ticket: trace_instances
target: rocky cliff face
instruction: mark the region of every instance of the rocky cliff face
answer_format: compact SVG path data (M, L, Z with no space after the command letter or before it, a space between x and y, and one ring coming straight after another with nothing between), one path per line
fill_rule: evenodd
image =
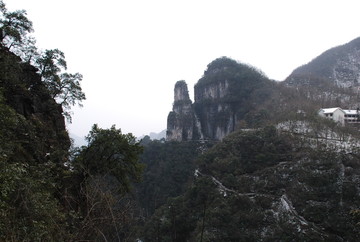
M70 146L70 140L66 130L64 118L62 114L62 107L55 102L42 82L40 77L37 73L37 69L29 64L22 62L20 58L10 52L5 48L0 48L0 90L3 97L4 104L12 108L15 112L18 120L16 123L21 122L21 125L18 125L21 130L14 130L18 136L17 138L22 137L20 142L26 152L32 155L34 160L44 162L51 156L53 160L58 160L61 164L61 156L58 151L66 152Z
M199 117L199 121L202 133L206 139L222 140L226 135L235 130L235 125L237 121L236 113L231 104L226 102L226 98L230 93L230 86L229 81L225 79L210 83L206 83L202 85L195 85L195 108L197 117Z
M194 131L195 133L194 126L195 122L194 113L192 105L192 102L189 97L187 85L184 81L178 81L175 86L174 91L174 97L173 110L169 113L167 121L167 128L166 139L174 141L181 141L192 140L194 137Z
M195 90L195 102L200 102L204 100L210 99L211 100L217 100L226 97L226 96L229 92L229 81L227 80L220 80L219 82L213 83L208 84L210 85L205 85L200 88L199 85Z
M264 101L264 98L254 94L258 90L264 87L270 81L259 72L253 68L239 63L226 57L222 57L217 59L210 63L202 78L198 82L194 87L195 102L192 104L189 98L186 83L183 81L176 83L173 111L168 115L168 129L167 140L174 140L178 141L203 139L210 140L221 140L227 135L235 130L237 125L254 107L254 105L258 105Z

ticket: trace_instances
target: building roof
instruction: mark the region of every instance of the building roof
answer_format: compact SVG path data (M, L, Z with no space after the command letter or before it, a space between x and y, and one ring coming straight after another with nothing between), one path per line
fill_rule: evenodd
M358 110L342 110L346 113L344 114L350 115L354 115L358 114Z
M333 113L338 109L342 111L345 111L341 109L342 108L336 107L334 108L322 108L321 110L324 114L328 114Z
M321 111L325 114L329 114L333 113L338 109L348 115L354 115L358 114L358 110L342 109L340 107L337 107L333 108L323 108L319 110Z

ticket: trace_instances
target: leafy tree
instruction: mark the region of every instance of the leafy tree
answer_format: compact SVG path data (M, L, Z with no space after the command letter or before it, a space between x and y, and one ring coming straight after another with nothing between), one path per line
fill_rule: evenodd
M59 104L61 104L64 109L64 114L69 121L71 122L70 108L77 103L82 106L81 102L86 99L85 95L82 91L80 83L83 77L80 73L71 74L67 73L63 73L62 71L67 69L67 64L65 60L65 56L63 52L57 49L47 50L36 60L36 64L39 69L39 72L42 77L44 82L53 98L55 98Z
M36 65L36 61L39 57L40 55L38 50L36 46L36 40L33 36L29 36L27 35L22 38L22 42L20 43L15 42L11 50L14 53L18 56L25 62L35 66Z
M82 106L81 102L86 99L85 95L82 91L80 84L83 77L80 73L71 74L64 72L67 68L64 53L58 49L46 50L43 52L39 52L35 44L36 42L35 37L27 35L33 31L32 23L26 16L26 10L21 10L13 12L8 12L5 5L2 0L0 0L0 43L1 47L6 47L21 58L23 61L33 65L38 68L43 81L50 92L50 93L63 108L63 113L69 122L71 122L71 115L70 108L76 104Z
M65 60L65 56L63 52L57 49L52 49L54 50L46 50L36 62L39 69L39 72L41 76L45 79L45 82L50 82L59 81L56 79L59 79L59 74L62 70L67 68L67 65Z
M129 237L134 229L135 218L133 217L135 207L133 199L127 196L130 191L133 182L139 182L141 178L143 167L138 161L139 156L142 152L143 148L132 134L122 134L121 130L113 126L109 129L101 129L95 124L87 137L88 145L81 148L75 156L73 163L74 170L80 179L76 179L78 188L78 202L81 213L80 220L77 224L78 230L77 238L81 239L122 241Z
M32 23L26 16L26 10L19 10L12 12L8 12L5 5L2 0L0 0L0 22L1 26L0 27L0 40L2 44L6 46L10 49L14 44L18 43L22 43L25 35L33 31Z
M131 183L140 181L143 168L142 164L138 163L139 156L142 152L143 148L132 134L122 134L121 130L116 128L114 124L110 129L101 129L95 124L89 134L86 138L88 142L88 146L83 147L78 154L74 162L75 168L82 172L86 177L100 175L102 176L109 175L115 178L119 183L119 191L125 192L129 192L131 187Z

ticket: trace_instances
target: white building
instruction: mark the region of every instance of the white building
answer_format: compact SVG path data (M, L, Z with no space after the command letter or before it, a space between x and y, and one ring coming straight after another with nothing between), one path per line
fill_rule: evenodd
M360 113L359 109L355 110L352 110L342 109L339 107L335 107L337 108L324 108L319 110L318 113L319 115L333 120L342 124L349 123L360 123Z

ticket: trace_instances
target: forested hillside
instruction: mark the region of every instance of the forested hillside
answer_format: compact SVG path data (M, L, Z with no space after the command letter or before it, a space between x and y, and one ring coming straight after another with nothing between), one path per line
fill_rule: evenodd
M357 150L350 153L345 150L329 150L321 143L314 145L306 138L277 130L272 126L260 130L235 132L197 159L194 180L183 195L168 200L166 204L157 210L150 220L145 225L143 235L144 241L308 241L355 241L359 239L359 230L355 216L350 215L359 207L359 194L360 162Z
M174 89L175 99L173 110L168 117L169 140L190 140L192 136L196 140L224 140L215 143L214 147L196 156L193 175L189 177L189 183L182 195L170 198L145 222L140 234L143 241L355 241L359 239L359 178L360 158L358 154L360 145L358 126L342 125L319 117L317 113L320 107L349 104L359 102L357 93L343 86L339 86L319 77L303 76L306 83L293 85L289 81L278 83L270 81L259 71L223 56L210 63L203 76L195 86L195 100L193 105L187 94L187 87L184 81L177 82ZM174 170L181 169L179 164ZM339 83L342 76L337 76ZM189 161L184 156L182 161Z
M355 109L359 107L360 68L359 63L360 38L357 38L345 44L327 50L306 64L297 68L286 78L285 83L287 85L302 91L307 99L311 99L316 102L322 103L323 107L337 106Z
M360 241L360 136L358 126L341 125L317 115L317 110L324 105L358 100L358 96L342 87L338 89L322 89L322 84L310 91L315 82L308 82L304 87L300 84L280 83L270 80L259 70L223 56L209 63L203 76L195 86L195 102L191 102L185 81L180 81L175 85L173 110L169 115L168 140L151 140L148 135L139 141L131 134L124 134L115 125L106 130L94 124L86 138L87 146L73 147L66 128L66 122L71 122L71 107L81 105L85 97L81 87L82 74L68 72L64 53L58 49L40 50L31 34L34 28L25 11L8 12L4 3L0 1L0 241L267 241ZM340 93L347 93L349 99L333 99Z

